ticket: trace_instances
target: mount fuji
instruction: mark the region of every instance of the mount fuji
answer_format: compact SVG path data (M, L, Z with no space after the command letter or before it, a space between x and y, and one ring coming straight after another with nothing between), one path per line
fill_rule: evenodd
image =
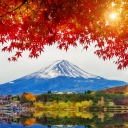
M5 95L10 94L14 95L19 94L21 94L25 92L30 92L34 94L40 94L46 92L50 90L53 92L58 91L69 92L67 91L74 92L83 92L87 90L91 90L93 91L100 90L117 86L125 85L127 83L123 81L113 80L109 80L102 77L91 74L84 71L75 65L65 60L61 60L63 61L56 61L52 64L47 67L40 70L36 72L23 77L13 81L3 84L0 85L0 94Z

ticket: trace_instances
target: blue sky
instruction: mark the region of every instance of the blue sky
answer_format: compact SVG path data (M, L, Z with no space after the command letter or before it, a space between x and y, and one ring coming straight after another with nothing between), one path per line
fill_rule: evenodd
M8 62L7 58L11 56L11 53L3 53L3 51L0 55L0 84L2 84L19 78L34 72L39 70L47 66L53 62L57 60L67 60L72 63L76 65L85 71L92 74L100 76L105 78L118 80L122 80L128 82L128 69L121 70L117 70L117 65L116 65L113 63L114 59L110 61L104 61L101 59L100 59L95 55L94 54L94 49L95 48L91 47L87 50L89 51L83 50L82 46L78 46L77 48L70 47L69 51L66 51L68 52L62 50L56 49L56 46L52 46L48 47L48 45L45 49L44 53L37 59L32 59L28 58L28 52L26 52L24 53L22 58L21 58L16 62Z

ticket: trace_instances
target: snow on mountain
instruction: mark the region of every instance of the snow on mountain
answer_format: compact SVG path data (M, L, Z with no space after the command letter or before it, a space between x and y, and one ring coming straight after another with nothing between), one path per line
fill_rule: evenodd
M109 80L86 72L76 66L65 60L61 60L63 61L57 61L52 64L49 66L36 72L31 74L24 77L22 77L13 81L8 82L4 84L0 85L0 94L5 95L11 94L14 95L21 94L25 92L30 92L34 94L40 94L48 92L50 90L53 92L58 91L63 92L61 91L68 92L83 92L86 90L90 90L95 91L113 87L118 86L124 85L127 83L123 81L111 80Z
M56 61L47 67L38 71L27 76L25 77L28 78L34 77L39 78L54 78L60 76L74 77L74 78L78 77L87 78L95 78L99 79L100 77L97 76L86 72L81 69L75 65L74 65L71 63L65 60L59 60L57 61Z

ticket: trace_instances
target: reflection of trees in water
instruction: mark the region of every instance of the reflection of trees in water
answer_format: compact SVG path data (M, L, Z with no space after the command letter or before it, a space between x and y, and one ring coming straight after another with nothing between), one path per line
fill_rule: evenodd
M92 126L88 125L83 126L86 128L92 128Z
M19 119L15 114L14 116L10 116L6 114L0 114L0 123L5 122L9 124L14 123L20 123L24 125L25 126L30 126L36 123L37 124L41 124L47 126L49 128L54 125L58 125L58 126L63 124L65 126L71 124L69 125L77 126L75 125L81 126L81 125L86 127L84 128L93 128L94 125L96 128L107 128L109 126L114 126L114 125L118 126L123 125L128 122L128 113L118 113L110 117L109 118L109 113L104 113L104 121L102 122L98 115L99 112L95 113L93 113L93 117L92 119L79 117L58 117L50 117L50 115L45 114L40 117L36 117L32 116L35 114L21 114L19 117ZM106 123L107 124L107 127L106 127ZM28 116L23 116L26 115ZM19 113L18 114L19 116Z
M4 114L0 114L0 123L5 122L9 124L13 123L12 122L12 117L9 116L9 115L2 113Z
M51 125L47 125L48 128L51 128Z
M119 120L120 123L124 123L128 121L128 113L120 113L122 114L118 114L114 115L113 119L116 121L117 120Z

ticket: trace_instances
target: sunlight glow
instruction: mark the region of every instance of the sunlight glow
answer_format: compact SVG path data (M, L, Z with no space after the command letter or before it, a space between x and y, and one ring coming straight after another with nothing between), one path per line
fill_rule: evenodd
M109 15L110 19L115 20L118 16L118 14L114 12Z
M105 26L110 25L116 28L117 27L121 26L121 23L123 26L123 23L127 20L123 20L126 19L127 11L127 2L124 2L127 0L123 1L125 0L116 0L118 1L113 0L109 3L111 4L108 4L108 9L104 11L105 25L107 25Z
M112 8L113 7L116 5L113 1L111 4Z

